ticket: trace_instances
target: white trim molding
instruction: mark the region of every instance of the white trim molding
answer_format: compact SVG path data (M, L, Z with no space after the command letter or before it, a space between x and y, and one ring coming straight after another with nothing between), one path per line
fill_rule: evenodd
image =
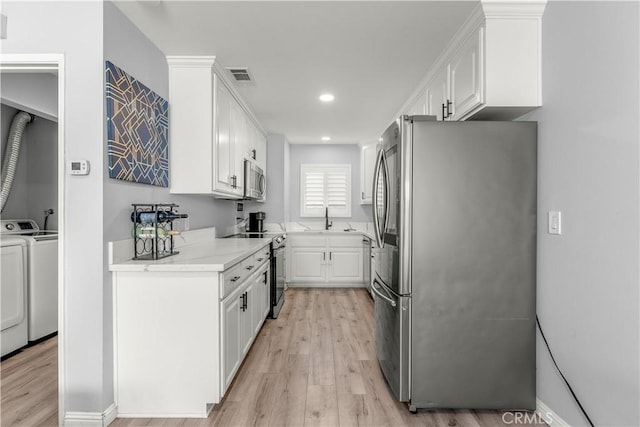
M536 412L541 418L545 422L551 427L570 427L570 424L564 420L547 405L538 398L536 400Z
M118 414L116 404L111 404L104 412L67 412L64 417L63 426L66 427L106 427L115 420Z

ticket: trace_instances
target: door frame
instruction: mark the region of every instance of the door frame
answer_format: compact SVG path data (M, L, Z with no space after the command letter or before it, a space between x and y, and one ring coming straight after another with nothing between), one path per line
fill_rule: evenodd
M65 59L64 54L1 54L0 59L0 72L15 73L57 73L58 97L58 119L57 123L58 145L57 160L58 174L57 178L58 196L57 210L59 219L58 224L58 343L58 424L63 425L65 410L65 362L64 328L65 284L65 228L66 223L65 200L65 87Z

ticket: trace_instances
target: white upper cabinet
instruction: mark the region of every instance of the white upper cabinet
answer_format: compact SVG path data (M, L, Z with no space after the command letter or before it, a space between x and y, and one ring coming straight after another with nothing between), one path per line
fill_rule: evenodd
M426 95L425 91L421 91L415 98L413 102L409 107L406 112L406 114L411 116L416 115L422 115L426 114Z
M360 164L360 189L361 191L360 204L372 204L372 199L373 177L376 158L376 144L371 144L361 147Z
M425 78L418 93L426 89L426 114L434 115L440 120L463 120L470 119L493 120L511 120L541 105L541 18L546 4L544 0L482 0L477 8L457 33ZM408 105L415 105L413 100Z
M215 62L215 57L199 57L169 56L170 106L170 191L174 193L195 194L209 194L215 197L238 199L243 198L244 188L244 158L250 158L249 151L255 147L264 151L262 168L266 171L266 141L263 147L258 141L263 135L249 110L223 75L224 71Z
M448 63L432 80L428 86L426 91L427 95L427 114L436 116L437 120L443 120L448 118L447 112L450 107L448 101L450 97L449 85L450 69Z
M459 120L466 114L482 104L483 99L482 86L482 71L481 64L484 29L480 28L477 32L472 33L463 43L450 64L450 90L448 108L448 118L454 120Z

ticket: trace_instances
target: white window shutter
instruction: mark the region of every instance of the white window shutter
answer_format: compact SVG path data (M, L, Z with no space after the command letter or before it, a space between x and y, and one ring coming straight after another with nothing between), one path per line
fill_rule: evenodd
M327 165L301 164L300 184L301 192L301 217L323 217L325 214L325 207L329 207L329 215L333 217L343 217L347 218L351 217L351 165L347 164L341 165Z

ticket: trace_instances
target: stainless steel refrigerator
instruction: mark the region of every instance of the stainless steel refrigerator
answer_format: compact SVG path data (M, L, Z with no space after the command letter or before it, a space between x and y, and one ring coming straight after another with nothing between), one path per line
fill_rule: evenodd
M380 138L374 175L373 215L378 255L373 279L376 351L380 366L392 391L399 400L407 402L412 413L420 408L514 409L535 409L535 335L537 128L534 122L438 122L427 116L403 116L392 123Z

